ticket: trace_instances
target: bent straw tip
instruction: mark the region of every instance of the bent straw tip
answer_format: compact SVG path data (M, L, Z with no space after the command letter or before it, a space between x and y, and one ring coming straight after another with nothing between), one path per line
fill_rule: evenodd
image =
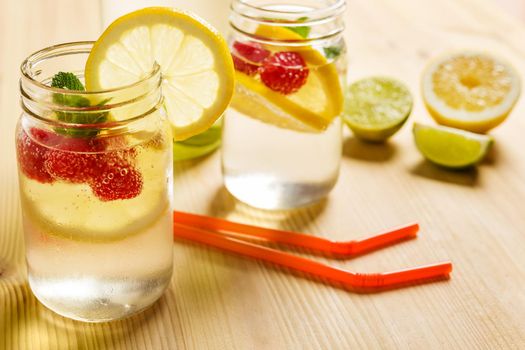
M408 223L405 227L408 229L410 229L410 235L414 236L418 236L417 235L420 229L420 227L419 223L415 222L411 222L413 223Z
M447 261L443 262L436 265L441 265L444 273L449 274L453 271L453 265L451 261Z

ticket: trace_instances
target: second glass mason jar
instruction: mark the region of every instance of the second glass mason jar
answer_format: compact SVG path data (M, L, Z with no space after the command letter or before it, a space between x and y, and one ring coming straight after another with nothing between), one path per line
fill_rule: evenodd
M130 86L97 92L68 90L50 86L54 75L60 71L71 72L83 81L84 66L93 42L77 42L49 47L33 54L22 63L20 85L23 111L16 130L16 142L21 200L29 284L36 298L50 309L64 316L79 320L97 322L122 318L145 308L158 299L170 282L172 270L172 133L162 111L161 79L159 66L155 67L148 76Z
M326 196L334 186L338 178L342 149L342 124L340 118L343 106L343 90L346 74L346 49L343 37L345 0L233 0L230 17L231 34L229 40L236 71L236 90L231 106L226 115L223 128L222 167L225 186L234 197L252 206L265 209L287 209L311 204Z

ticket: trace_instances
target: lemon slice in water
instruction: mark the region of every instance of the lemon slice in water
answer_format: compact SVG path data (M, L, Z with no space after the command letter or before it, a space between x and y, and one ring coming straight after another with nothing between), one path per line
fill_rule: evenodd
M334 63L330 63L320 52L310 46L284 48L299 52L309 68L309 73L306 84L296 92L288 95L273 90L268 87L260 80L239 71L235 72L238 85L232 101L232 107L242 113L264 122L284 128L304 132L312 132L316 133L324 131L336 117L342 113L343 105L343 95L337 69ZM305 40L302 36L286 28L266 25L260 25L256 31L256 36L279 40Z
M161 7L153 7L139 10L123 16L113 22L104 32L94 45L86 63L85 71L86 89L91 90L109 89L133 83L145 77L151 70L155 62L159 63L163 79L162 88L166 110L173 129L174 139L183 140L206 130L221 116L231 100L234 86L234 73L232 60L226 43L217 31L200 19L188 13Z

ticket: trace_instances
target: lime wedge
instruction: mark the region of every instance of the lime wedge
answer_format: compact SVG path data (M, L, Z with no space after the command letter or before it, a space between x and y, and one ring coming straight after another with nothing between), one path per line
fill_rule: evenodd
M180 161L200 157L212 152L220 146L221 140L222 118L217 120L214 125L204 132L189 138L183 141L178 141L173 143L173 152L174 161Z
M345 99L345 112L343 115L343 119L357 137L367 141L380 142L385 140L397 132L407 119L410 114L413 102L410 91L400 82L394 79L385 77L370 77L355 82L348 87Z
M487 153L489 148L493 141L491 137L457 129L443 126L430 126L414 123L413 131L416 145L419 150L427 159L436 164L450 168L464 168L474 165L483 159Z

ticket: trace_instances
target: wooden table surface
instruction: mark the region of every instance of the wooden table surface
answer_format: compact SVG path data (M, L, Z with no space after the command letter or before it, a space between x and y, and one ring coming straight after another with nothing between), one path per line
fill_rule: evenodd
M436 168L422 159L414 146L409 124L386 145L363 145L347 134L340 179L329 199L315 206L292 212L263 212L238 203L222 188L218 153L201 160L176 165L175 200L177 209L218 216L249 223L306 232L335 239L351 239L395 225L417 220L422 228L419 238L350 261L318 260L363 272L385 271L450 259L455 264L451 280L374 294L358 294L257 261L248 260L194 244L175 242L175 270L170 288L152 308L132 318L108 324L86 324L59 317L39 304L30 292L26 278L14 148L14 127L20 111L18 100L19 63L31 52L54 43L96 38L100 31L98 1L59 1L1 0L0 32L0 349L409 349L525 349L525 109L525 98L521 99L510 119L492 133L497 142L489 158L474 171L451 172ZM349 0L346 38L349 48L349 80L373 74L396 76L410 85L415 97L415 107L410 122L432 122L421 101L418 84L421 71L429 58L451 48L479 48L501 54L513 63L525 79L525 25L486 0Z

